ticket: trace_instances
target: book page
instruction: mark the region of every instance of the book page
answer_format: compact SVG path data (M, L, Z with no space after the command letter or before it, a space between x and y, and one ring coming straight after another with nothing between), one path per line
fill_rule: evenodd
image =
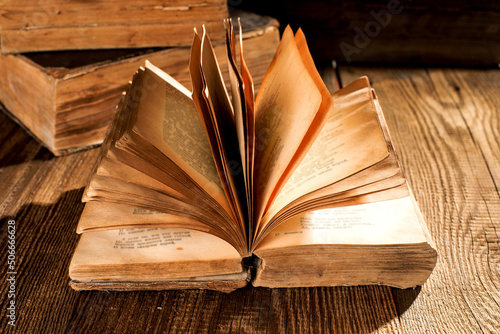
M277 184L304 140L310 140L315 138L304 138L314 120L322 102L322 95L303 61L291 30L288 26L284 33L278 50L260 88L255 105L256 129L254 177L255 211L255 219L260 219Z
M87 201L100 201L98 202L121 204L136 207L144 208L176 215L198 221L201 226L206 226L215 227L230 232L234 240L241 239L240 244L245 244L244 236L239 233L238 227L233 224L228 224L226 218L221 213L208 204L200 201L186 201L169 196L161 192L133 184L108 177L95 176L92 181L84 198ZM165 220L161 225L169 225L169 221Z
M77 233L92 231L112 229L133 228L170 227L180 227L174 225L181 224L184 226L191 224L197 226L197 230L208 232L211 228L201 225L199 221L189 219L189 218L162 212L120 204L109 203L105 203L97 201L89 201L86 204L78 224ZM170 226L162 226L162 224L167 224Z
M233 111L211 43L204 28L201 38L196 32L191 49L190 70L193 88L193 99L203 122L205 131L207 135L219 175L222 182L223 190L232 211L234 218L243 234L246 235L247 229L246 218L246 210L245 183L242 170L242 165L235 126Z
M236 45L233 26L230 18L226 23L226 36L227 60L232 96L232 104L234 108L234 116L244 176L248 213L248 221L253 223L253 179L255 123L254 108L254 89L252 79L243 57L243 44L241 23L239 21L239 53L240 67L238 67ZM249 224L249 235L253 235L253 224Z
M213 219L210 219L205 222L183 215L162 212L155 210L114 203L95 201L89 201L86 204L78 224L77 233L93 231L116 229L133 228L184 228L209 233L222 239L227 241L242 254L246 254L246 240L239 238L239 234Z
M377 163L386 158L389 152L370 94L369 83L365 77L356 81L334 94L334 110L330 114L326 123L304 158L285 185L272 205L268 212L277 212L294 200L309 193L334 183ZM374 178L379 177L375 173Z
M247 198L249 229L249 240L253 234L254 235L255 226L254 225L254 171L255 149L255 115L254 84L253 79L247 66L244 58L243 45L243 35L242 26L239 18L238 17L239 33L239 52L242 78L244 87L244 94L246 111L245 112L245 121L246 145L245 149L246 167L248 177L246 186Z
M283 187L307 153L313 143L326 122L333 108L333 100L329 91L316 68L313 60L308 48L304 33L299 29L295 36L295 41L304 64L322 97L321 103L318 110L307 131L304 136L304 140L300 144L291 160L281 176L274 189L266 207L266 211L274 201Z
M259 238L263 238L271 230L281 223L298 214L316 210L375 202L405 197L409 195L409 191L404 178L396 176L376 182L348 190L339 194L331 195L327 195L323 197L318 197L301 202L288 206L277 215L270 223L266 225L266 229L262 232Z
M215 154L219 151L223 167L224 179L227 183L227 198L235 210L238 221L246 235L247 202L245 192L244 163L242 162L240 152L240 146L237 139L238 137L233 105L230 101L212 44L205 30L202 37L201 52L201 72L205 86L203 93L206 99L211 123L216 135L218 146L218 150L212 150Z
M168 185L162 182L143 171L141 171L123 163L117 161L112 152L110 151L107 156L102 159L95 174L101 176L114 178L124 182L132 183L140 186L159 191L175 198L186 200L190 199L185 195ZM90 184L92 184L91 180Z
M147 62L143 80L143 88L138 107L140 111L137 115L133 129L136 133L147 140L191 177L193 181L227 210L229 210L207 138L204 131L203 125L193 102L185 88L159 69Z
M312 211L291 218L274 229L259 244L255 250L265 250L302 245L321 244L344 244L367 245L421 243L427 241L420 222L418 210L411 197L407 197L379 202Z
M362 194L375 191L379 193L380 190L392 188L405 182L394 156L390 156L376 164L348 177L302 196L291 202L287 202L277 203L270 208L262 219L264 225L266 225L266 229L270 228L268 223L272 220L272 224L276 224L276 219L286 212L293 211L298 207L302 207L305 203L315 206L317 202L329 202L330 199L340 199L348 197L353 194L353 190L361 191ZM284 205L281 208L278 204ZM372 186L376 187L374 191Z
M92 232L87 232L82 234L70 265L70 278L80 280L88 278L99 279L137 279L152 280L166 278L177 278L226 274L243 272L242 259L238 252L229 244L221 239L206 233L186 229L172 228L154 228L152 229L126 229Z
M247 185L249 194L253 194L254 157L255 143L255 131L254 88L254 83L252 77L244 59L243 44L243 35L242 26L239 18L238 17L239 31L239 51L241 70L241 74L243 83L245 103L246 108L245 117L246 149L245 148L248 173L248 183ZM253 196L250 196L250 201L249 206L253 206Z

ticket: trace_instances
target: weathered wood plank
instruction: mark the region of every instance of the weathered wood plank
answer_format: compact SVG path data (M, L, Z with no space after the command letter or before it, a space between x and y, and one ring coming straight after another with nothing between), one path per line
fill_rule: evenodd
M377 286L325 288L282 289L246 288L227 294L211 291L195 290L148 292L130 292L74 291L69 287L68 266L77 241L76 226L83 207L80 200L84 185L98 154L98 148L62 157L54 157L4 115L0 113L0 197L2 208L0 215L0 249L6 249L6 220L16 219L17 261L17 319L16 332L29 333L41 331L55 333L107 332L112 333L157 332L228 333L301 333L305 332L324 333L385 333L402 332L390 288ZM0 284L0 301L2 317L0 332L13 332L3 316L7 300L6 284ZM333 78L337 77L329 70L325 70Z
M1 114L0 183L2 232L5 231L5 219L14 218L17 223L19 278L17 284L19 291L18 332L34 332L41 328L54 332L102 331L109 332L157 331L220 332L393 332L495 332L499 325L499 242L498 229L500 209L498 194L498 83L500 79L497 71L443 70L397 70L345 69L340 72L344 83L365 73L371 78L385 112L406 173L424 212L440 255L436 270L421 290L391 290L401 318L395 318L396 312L390 289L382 287L288 289L263 289L245 288L228 295L210 291L179 291L116 293L94 292L73 292L67 285L67 267L77 239L74 231L82 207L79 203L82 188L98 150L87 151L57 159ZM0 287L1 305L6 303L5 284ZM1 249L5 249L5 232L0 239ZM7 332L7 324L2 320L0 330Z
M500 326L500 218L500 202L498 189L500 168L499 122L500 88L500 70L443 70L403 69L399 70L356 68L341 68L341 79L345 84L362 75L368 75L378 95L386 116L392 136L403 163L403 168L423 212L439 254L438 263L433 273L418 295L413 291L393 290L404 331L410 333L441 332L445 333L496 332Z
M22 130L19 126L9 119L5 113L0 112L0 143L0 182L0 216L11 215L18 211L27 200L29 193L26 188L31 184L35 184L40 180L44 173L44 169L40 167L44 161L53 156L46 150L41 148L40 144L33 139L29 134ZM0 105L0 111L5 107Z

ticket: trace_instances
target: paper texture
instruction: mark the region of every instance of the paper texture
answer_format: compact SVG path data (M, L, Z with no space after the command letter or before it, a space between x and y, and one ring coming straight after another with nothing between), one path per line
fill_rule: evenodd
M286 221L276 228L258 245L256 250L263 250L294 246L317 244L339 244L370 245L419 243L426 242L426 238L422 230L420 222L411 198L409 197L373 203L313 211L298 215Z

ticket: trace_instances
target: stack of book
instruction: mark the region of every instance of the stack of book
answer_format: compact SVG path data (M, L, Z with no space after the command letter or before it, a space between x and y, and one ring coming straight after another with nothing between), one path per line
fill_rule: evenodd
M188 1L180 0L166 2L157 0L129 1L116 2L108 0L99 0L91 4L73 0L62 2L42 1L25 1L22 5L12 0L7 0L3 6L0 18L0 101L11 116L55 155L62 155L100 144L112 119L121 94L125 89L134 72L148 60L167 72L184 85L190 89L189 67L189 54L193 36L193 28L201 29L202 24L210 34L216 53L225 53L223 19L229 16L241 17L247 62L257 84L261 81L279 43L279 23L274 19L240 11L228 11L226 2L219 0ZM220 66L225 71L227 66Z
M423 284L434 267L437 257L420 212L403 175L378 99L365 76L331 95L316 68L303 33L286 28L280 41L277 20L237 11L231 15L242 19L236 30L231 22L225 2L210 0L188 3L183 0L160 1L150 0L113 2L109 0L52 2L47 0L25 1L21 6L9 0L0 8L1 40L0 75L0 99L15 119L57 156L105 142L82 197L86 204L76 231L82 235L70 263L69 274L73 289L142 290L201 288L228 292L249 284L266 287L291 287L381 284L404 288Z

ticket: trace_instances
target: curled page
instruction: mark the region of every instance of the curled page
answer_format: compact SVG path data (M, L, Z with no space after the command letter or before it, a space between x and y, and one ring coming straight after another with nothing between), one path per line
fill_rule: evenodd
M255 212L254 221L258 222L285 182L303 157L321 129L333 105L331 97L316 71L302 36L297 36L298 44L290 27L286 27L280 45L262 84L258 94L255 106L256 128L254 179L254 202Z

